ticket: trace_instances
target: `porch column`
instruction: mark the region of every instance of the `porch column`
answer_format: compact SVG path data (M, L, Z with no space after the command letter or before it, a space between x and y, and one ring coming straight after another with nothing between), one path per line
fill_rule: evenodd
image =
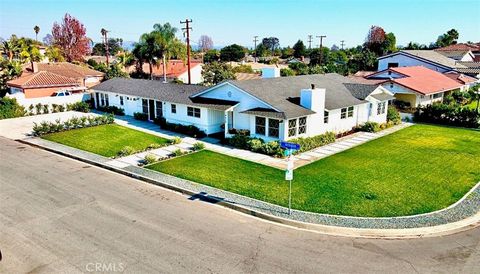
M229 124L228 123L228 111L224 111L224 136L226 137L228 133Z

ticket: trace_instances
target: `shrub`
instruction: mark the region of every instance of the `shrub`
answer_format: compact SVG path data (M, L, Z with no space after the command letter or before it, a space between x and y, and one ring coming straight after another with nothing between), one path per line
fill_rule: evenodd
M335 133L331 132L327 132L327 133L311 137L307 137L303 138L303 137L292 139L288 142L296 143L300 145L300 150L296 152L303 152L308 151L327 144L335 142Z
M28 108L28 114L30 115L34 115L35 114L34 111L34 106L32 103Z
M379 123L373 122L366 122L366 123L362 125L359 129L362 131L375 133L381 130L381 125Z
M162 146L161 144L153 143L151 145L150 143L147 147L147 149L156 149L162 147Z
M241 149L249 149L249 147L248 143L252 138L248 136L243 135L239 135L237 134L230 138L226 138L225 141L228 145Z
M43 108L43 112L44 114L48 114L49 112L49 105L47 104L45 104L41 107Z
M58 106L60 105L56 104L52 104L52 113L56 113L60 111L58 111Z
M474 110L467 107L463 107L458 105L449 105L438 103L434 104L420 107L415 111L414 116L414 121L448 125L465 127L474 128L480 128L480 113L478 113Z
M23 106L19 105L16 99L14 98L12 98L4 97L0 99L0 119L6 119L11 118L20 117L24 116L26 112ZM32 108L33 110L33 105Z
M226 138L223 143L240 149L244 149L252 151L258 153L260 153L272 156L282 156L283 152L278 141L272 141L265 143L263 139L257 138L253 138L248 136L242 135L237 134L230 138Z
M400 124L401 122L401 118L400 114L396 108L392 106L388 106L387 115L387 121L391 121L395 124Z
M143 121L147 121L148 119L148 114L139 112L135 112L134 115L133 113L134 119Z
M41 103L37 103L35 106L35 110L37 115L42 114L42 107L43 107Z
M182 141L183 140L179 137L177 136L172 139L168 141L170 142L168 143L173 144L180 144Z
M180 149L176 149L176 150L172 152L172 154L175 158L176 157L186 154L185 152L184 152Z
M123 157L133 154L136 152L134 148L130 146L126 146L124 147L118 152L118 156Z
M63 122L58 119L54 122L48 122L44 121L39 124L35 123L32 129L34 136L41 136L50 133L58 132L83 127L89 127L99 125L110 124L114 122L113 115L102 115L104 116L88 117L83 117L79 118L77 117L73 117Z
M264 147L264 143L263 139L253 138L252 138L247 141L247 148L252 151L255 152L263 153L265 152Z
M114 106L106 106L102 107L98 107L98 110L108 113L121 116L125 115L124 109Z
M77 111L87 113L90 111L90 107L88 103L81 101L80 102L72 103L67 105L67 110L70 111Z
M158 160L157 156L154 155L149 153L150 154L146 154L143 160L143 163L146 165L151 164L157 161Z
M64 112L65 110L65 106L61 104L59 105L58 106L58 111L60 112Z
M158 125L163 129L183 134L196 138L202 138L206 136L205 132L201 130L197 127L192 125L185 125L167 122L165 118L161 117L162 118L156 118L154 119L154 123Z
M195 151L203 150L205 148L205 144L201 142L196 142L195 144L194 142L193 149Z

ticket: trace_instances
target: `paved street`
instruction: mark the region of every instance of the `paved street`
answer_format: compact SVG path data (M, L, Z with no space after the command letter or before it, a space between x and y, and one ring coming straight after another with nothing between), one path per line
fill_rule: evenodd
M0 247L3 257L0 263L0 273L70 273L103 270L143 273L161 272L166 273L188 272L203 273L246 273L259 272L263 273L376 272L380 273L403 272L478 273L480 266L480 229L445 237L410 240L381 240L332 237L273 224L198 200L192 200L188 197L123 176L12 141L0 137Z

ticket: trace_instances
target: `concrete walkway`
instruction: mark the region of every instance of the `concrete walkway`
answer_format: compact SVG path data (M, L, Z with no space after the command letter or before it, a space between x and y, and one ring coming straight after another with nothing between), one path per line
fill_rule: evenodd
M369 141L382 137L412 125L412 123L403 123L376 133L360 132L338 139L334 143L323 146L310 151L301 153L294 156L295 169L297 168L343 151L362 144ZM220 144L218 139L207 137L201 140L209 150L230 156L280 169L286 169L286 160L246 150L234 148ZM134 129L169 139L177 136L182 138L182 143L171 149L179 149L186 149L199 140L184 135L161 129L159 126L150 122L136 120L130 116L116 116L115 123ZM155 150L130 156L126 159L116 159L126 163L135 165L149 153L157 154L160 158L166 151L170 151L169 147L161 149Z

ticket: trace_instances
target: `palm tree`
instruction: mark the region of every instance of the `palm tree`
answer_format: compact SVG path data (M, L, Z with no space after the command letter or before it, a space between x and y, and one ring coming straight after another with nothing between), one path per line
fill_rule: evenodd
M36 41L38 41L38 34L40 30L40 27L37 25L33 28L36 36Z
M9 41L5 41L2 43L3 49L3 51L8 58L9 61L12 61L14 56L20 49L20 48L16 40L10 39Z
M175 33L179 30L168 23L163 24L165 25L157 24L153 26L154 29L153 34L156 38L156 42L159 47L159 55L158 57L162 59L164 77L164 81L166 81L166 72L168 61L174 56L178 58L185 59L186 53L186 49L184 44L180 40L175 37Z
M149 66L149 71L150 79L153 79L153 64L155 64L158 56L161 56L161 50L160 46L157 42L158 38L157 34L153 32L149 33L143 33L140 39L138 52L144 61L148 62Z
M107 35L108 31L106 29L102 28L101 31L101 33L104 38L104 42L106 58L107 68L109 64L109 55L110 55L108 46L108 42Z

